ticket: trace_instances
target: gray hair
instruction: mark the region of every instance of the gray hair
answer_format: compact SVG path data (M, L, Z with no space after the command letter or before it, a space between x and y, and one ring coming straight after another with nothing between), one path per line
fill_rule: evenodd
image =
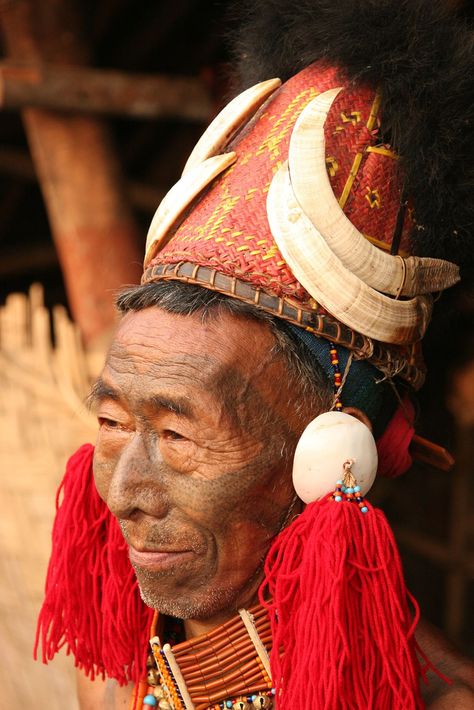
M177 281L160 281L126 288L119 293L116 301L117 307L122 314L151 307L157 307L167 312L182 315L200 314L203 321L217 317L223 313L250 318L266 324L272 332L275 341L272 351L277 356L281 356L286 362L288 374L295 386L295 407L300 411L312 412L314 416L330 408L333 397L333 386L319 364L306 347L291 331L285 322L264 312L256 307L202 287Z

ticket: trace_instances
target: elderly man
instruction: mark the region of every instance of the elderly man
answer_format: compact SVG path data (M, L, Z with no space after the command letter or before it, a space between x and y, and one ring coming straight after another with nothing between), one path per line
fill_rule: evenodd
M266 48L263 81L237 97L216 119L194 149L181 178L157 210L149 232L142 285L125 290L117 299L122 318L100 377L90 394L100 425L96 447L83 447L70 461L55 527L55 541L41 626L46 658L66 642L87 675L109 677L106 685L80 678L81 707L206 708L404 709L424 707L418 684L427 658L439 669L422 692L431 708L473 707L465 664L431 632L417 625L386 519L364 499L375 473L397 476L409 467L413 409L406 391L422 386L424 370L419 344L431 316L432 295L458 281L458 267L442 259L446 234L465 236L468 207L446 200L445 169L427 164L423 148L435 140L425 124L435 99L450 86L444 53L467 42L468 28L447 10L426 1L342 4L336 10L312 1L297 10L263 2L251 18L259 38L277 30L304 61L288 64L284 53ZM440 141L448 126L461 142L467 125L462 115L443 117L440 107ZM398 47L370 43L387 21ZM419 96L414 91L421 81L419 56L424 56L427 77ZM363 32L360 57L348 28ZM272 79L272 62L287 82ZM419 40L415 56L407 30ZM256 58L249 27L249 54ZM357 24L359 10L364 10L363 28ZM441 202L426 201L431 191ZM408 257L414 250L431 256Z

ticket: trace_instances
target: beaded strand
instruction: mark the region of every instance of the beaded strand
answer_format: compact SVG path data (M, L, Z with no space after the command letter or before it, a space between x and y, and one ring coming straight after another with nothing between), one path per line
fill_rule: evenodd
M351 503L356 502L361 512L365 514L369 511L364 498L360 494L361 488L357 483L352 473L351 468L354 462L350 459L343 464L343 478L338 480L336 484L335 490L332 495L332 499L338 503L343 501ZM333 370L334 384L334 392L335 396L334 407L335 411L342 411L343 405L339 395L342 383L342 375L340 371L338 353L334 343L330 341L330 357Z
M337 350L334 343L330 341L330 356L331 364L333 369L334 387L335 400L333 408L337 411L341 411L343 407L342 403L339 396L340 389L342 382L342 375L340 371L339 364L339 360Z

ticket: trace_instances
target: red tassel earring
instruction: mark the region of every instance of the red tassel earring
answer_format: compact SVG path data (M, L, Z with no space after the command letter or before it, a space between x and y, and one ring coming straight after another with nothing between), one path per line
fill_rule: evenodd
M62 647L75 656L75 664L93 680L95 676L106 676L117 679L121 685L130 681L137 682L146 675L146 660L150 627L153 613L141 600L135 575L128 557L128 549L117 522L97 493L94 483L92 469L93 447L87 444L81 447L68 461L67 470L57 495L57 511L53 532L53 546L48 572L44 602L39 615L35 645L35 658L41 641L43 662L51 660Z
M307 505L305 511L275 539L265 562L265 580L260 590L260 600L269 610L273 633L272 675L278 709L294 707L316 710L410 710L424 707L419 688L421 669L414 634L419 614L418 606L405 587L401 563L394 537L384 514L363 500L374 480L377 466L377 450L370 430L360 421L341 411L337 403L343 380L339 372L336 349L332 345L331 358L335 372L336 410L321 415L310 423L299 441L295 455L293 478L296 492Z

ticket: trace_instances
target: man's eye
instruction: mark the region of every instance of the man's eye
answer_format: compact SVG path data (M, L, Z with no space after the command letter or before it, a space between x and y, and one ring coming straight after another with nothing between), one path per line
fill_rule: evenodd
M183 440L185 437L174 431L169 429L165 429L162 433L162 438L168 440Z
M100 426L104 426L108 428L113 429L117 428L121 425L115 420L104 417L98 417L98 421Z

